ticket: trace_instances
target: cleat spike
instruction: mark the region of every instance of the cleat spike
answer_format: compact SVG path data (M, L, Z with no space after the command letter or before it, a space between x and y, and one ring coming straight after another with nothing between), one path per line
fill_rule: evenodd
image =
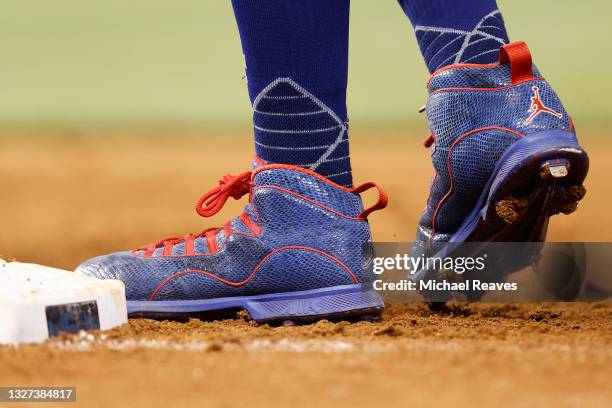
M577 209L578 203L586 194L586 190L583 185L575 186L564 187L560 189L555 193L554 200L551 206L551 215L562 213L567 215L573 213Z
M282 326L286 326L287 327L291 326L295 326L295 322L291 320L285 320L282 322Z
M550 166L549 169L550 175L555 178L562 178L567 176L568 174L568 168L564 165L560 165L562 166Z
M509 225L517 221L527 207L529 202L525 199L519 199L512 196L507 196L506 198L501 200L496 203L495 209L498 216Z
M576 210L578 206L578 202L571 202L573 203L569 203L562 206L559 206L558 211L566 215L568 215L572 213Z
M582 200L586 194L586 189L581 185L577 186L575 185L560 189L556 194L555 198L557 202L562 203L567 203L576 202Z
M566 177L569 173L570 164L567 160L561 159L546 162L541 166L540 177L543 179L548 179L552 178L555 179L562 178Z

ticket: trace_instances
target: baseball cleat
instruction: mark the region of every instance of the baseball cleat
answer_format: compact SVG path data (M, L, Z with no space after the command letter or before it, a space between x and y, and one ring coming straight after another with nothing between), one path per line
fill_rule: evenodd
M374 183L367 183L351 189L343 187L312 171L288 165L264 165L238 176L226 175L213 190L203 195L196 205L197 212L204 217L212 216L220 210L229 197L237 199L249 193L249 201L241 215L219 228L212 228L180 238L167 238L132 251L116 253L91 259L78 267L76 272L104 279L119 279L125 283L128 312L131 317L181 318L211 311L245 309L253 319L259 322L285 323L356 317L366 317L378 314L383 310L383 301L371 287L367 268L369 257L370 229L367 218L371 212L384 208L387 203L386 193ZM359 193L375 187L379 193L378 203L364 210Z
M537 242L545 240L550 215L561 213L568 214L576 210L577 202L586 195L582 184L588 171L589 161L587 154L578 143L572 122L556 94L534 66L527 45L523 42L515 42L501 47L499 63L490 65L458 64L445 67L435 72L428 81L429 98L426 107L431 134L424 145L432 148L432 158L435 174L426 208L418 224L415 252L421 254L434 254L448 242Z

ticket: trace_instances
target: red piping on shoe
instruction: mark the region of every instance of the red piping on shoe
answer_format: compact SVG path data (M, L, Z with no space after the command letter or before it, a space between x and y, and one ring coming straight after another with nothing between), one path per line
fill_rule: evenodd
M270 257L280 252L293 249L310 251L322 255L331 260L343 268L355 284L360 282L350 268L337 258L325 252L314 248L303 246L286 246L277 249L265 256L253 270L249 276L242 281L235 282L224 279L205 270L186 270L177 272L167 278L156 287L147 299L148 301L152 301L159 292L165 285L174 279L181 276L193 273L208 276L230 286L239 287L249 282L256 274Z
M436 231L436 219L442 205L450 196L454 190L454 180L451 163L451 155L456 144L466 137L479 132L489 130L496 130L511 133L521 138L525 137L525 135L511 129L494 126L489 126L487 127L478 128L463 134L452 143L447 154L447 170L449 174L450 182L450 189L437 204L432 220L432 231L429 240L429 245L431 248L431 243Z
M442 72L453 69L460 68L474 68L489 69L498 67L501 65L498 63L483 64L465 63L459 63L455 64L448 65L437 70L432 73L426 82L426 88L434 77Z
M322 175L311 170L296 166L284 164L270 164L268 165L262 166L254 170L252 176L251 180L253 180L256 174L264 171L276 169L284 169L301 172L309 175L315 177L321 181L334 187L342 190L348 192L352 192L350 188L345 187L335 183Z
M254 190L265 189L273 189L292 195L301 199L317 206L327 211L334 213L334 214L347 219L355 221L366 221L366 218L358 217L354 217L346 215L335 210L300 194L284 188L272 185L263 185L255 187Z

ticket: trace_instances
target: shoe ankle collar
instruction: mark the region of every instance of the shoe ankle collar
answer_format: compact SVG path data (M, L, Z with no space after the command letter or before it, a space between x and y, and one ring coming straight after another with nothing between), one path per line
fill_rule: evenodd
M508 66L510 73L506 72L502 75L507 76L507 85L516 85L530 80L539 79L539 73L532 62L532 56L527 44L523 41L517 41L500 47L499 52L499 62L488 64L459 63L446 66L435 71L427 80L426 85L430 93L440 89L430 89L430 84L435 77L442 75L450 75L452 70L485 70L498 69L504 66Z
M257 175L263 172L270 171L278 171L285 170L302 173L311 177L315 178L319 181L327 184L332 187L348 193L360 196L361 193L374 188L378 191L378 199L375 204L365 209L359 214L357 218L365 220L371 213L385 208L388 204L388 196L384 189L374 182L367 182L352 188L342 186L330 180L322 175L311 170L296 166L284 164L270 164L266 165L263 165L253 170L251 181L253 188L257 188Z

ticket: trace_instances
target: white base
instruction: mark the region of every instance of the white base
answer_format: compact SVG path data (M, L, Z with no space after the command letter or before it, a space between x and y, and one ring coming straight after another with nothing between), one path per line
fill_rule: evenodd
M49 337L46 307L80 302L95 301L97 305L100 330L110 329L127 322L127 311L124 284L116 280L103 280L82 276L75 273L40 265L15 262L6 262L0 259L0 344L11 344L41 342Z

